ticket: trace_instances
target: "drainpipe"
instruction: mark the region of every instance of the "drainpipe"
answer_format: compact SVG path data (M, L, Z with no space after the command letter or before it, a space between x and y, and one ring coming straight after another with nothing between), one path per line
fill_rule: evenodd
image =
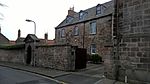
M35 60L36 61L35 59L36 55L35 57L36 52L35 48L36 50L36 40L34 40L34 50L33 63L34 68L36 66L35 62L36 64Z
M116 75L115 73L116 77L115 79L118 81L119 79L119 58L120 60L119 55L119 48L120 40L119 36L120 38L119 34L120 36L119 31L119 22L118 24L119 20L118 13L119 13L119 9L118 4L119 6L119 0L116 0L116 9L117 7L116 12L116 33L117 31L116 38L117 41L116 46L116 60L115 58L116 62L116 65L115 63L116 67Z
M111 23L112 35L112 41L113 43L114 34L113 36L114 32L113 29L114 31L113 23L114 25L114 13L112 13L111 20L112 20Z

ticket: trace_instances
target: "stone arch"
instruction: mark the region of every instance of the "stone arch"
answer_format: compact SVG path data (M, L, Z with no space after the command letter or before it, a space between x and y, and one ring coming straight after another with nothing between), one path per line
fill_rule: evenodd
M31 46L29 45L27 48L27 52L26 63L27 65L31 64L31 62L32 50Z

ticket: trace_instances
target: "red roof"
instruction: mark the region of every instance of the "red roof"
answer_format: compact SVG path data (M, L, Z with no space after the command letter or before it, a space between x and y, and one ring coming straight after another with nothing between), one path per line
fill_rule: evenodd
M55 41L53 40L47 40L47 44L50 45L54 45Z
M11 44L16 44L16 42L12 40L8 42Z

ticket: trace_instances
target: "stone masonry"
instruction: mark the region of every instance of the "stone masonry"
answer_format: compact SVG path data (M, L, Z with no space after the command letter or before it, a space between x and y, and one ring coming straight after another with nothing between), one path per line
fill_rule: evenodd
M75 70L75 60L76 54L75 54L77 47L69 45L53 45L41 44L36 36L32 34L30 34L25 38L25 42L22 44L8 45L10 44L5 45L1 45L0 48L0 61L5 62L16 63L20 63L20 64L36 66L51 68L56 69L68 71L72 70L71 71Z
M8 49L10 50L6 49L0 49L0 61L7 62L18 63L23 64L24 62L24 51L25 53L24 49Z
M150 0L114 0L115 5L114 20L114 30L116 27L116 39L118 43L118 46L114 48L113 54L109 61L110 64L108 68L107 66L107 75L109 75L108 77L119 80L126 81L129 83L138 84L146 84L149 82L150 82L150 49L150 17L149 19L150 13Z
M104 46L108 43L113 42L111 41L112 35L112 10L113 6L112 5L112 1L102 4L98 4L98 5L91 8L85 10L81 10L79 13L73 11L75 10L68 10L68 14L65 20L62 21L55 29L55 40L56 44L70 44L74 46L78 46L79 48L83 48L87 49L87 53L90 54L94 54L91 51L91 46L93 43L96 47L96 54L99 54L102 58L106 57L103 55L108 52L108 49L105 47ZM96 24L96 32L95 34L91 34L90 31L90 24L93 22L97 23ZM101 6L101 14L96 14L96 7L99 7L97 6ZM83 12L85 15L84 19L80 20L79 18L81 12ZM76 35L74 35L74 28L77 27L78 29L78 34ZM72 18L70 22L65 22L68 21L68 17ZM62 30L64 30L64 33L65 33L63 37L60 35L63 33ZM71 11L71 15L70 13Z
M37 53L36 51L36 66L39 66L52 68L62 70L75 70L75 54L71 54L71 53L75 53L75 47L68 45L55 45L51 46L37 46L36 49Z

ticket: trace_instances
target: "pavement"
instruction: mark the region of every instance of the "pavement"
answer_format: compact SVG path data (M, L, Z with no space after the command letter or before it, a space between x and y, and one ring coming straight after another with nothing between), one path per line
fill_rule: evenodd
M15 69L29 72L37 74L48 77L52 78L59 81L63 83L70 84L125 84L125 83L113 80L108 79L103 75L104 69L104 65L102 64L90 64L92 63L87 64L87 68L79 70L77 70L73 72L69 72L58 70L46 68L38 67L28 66L21 64L12 63L4 62L0 62L0 66L7 67Z

